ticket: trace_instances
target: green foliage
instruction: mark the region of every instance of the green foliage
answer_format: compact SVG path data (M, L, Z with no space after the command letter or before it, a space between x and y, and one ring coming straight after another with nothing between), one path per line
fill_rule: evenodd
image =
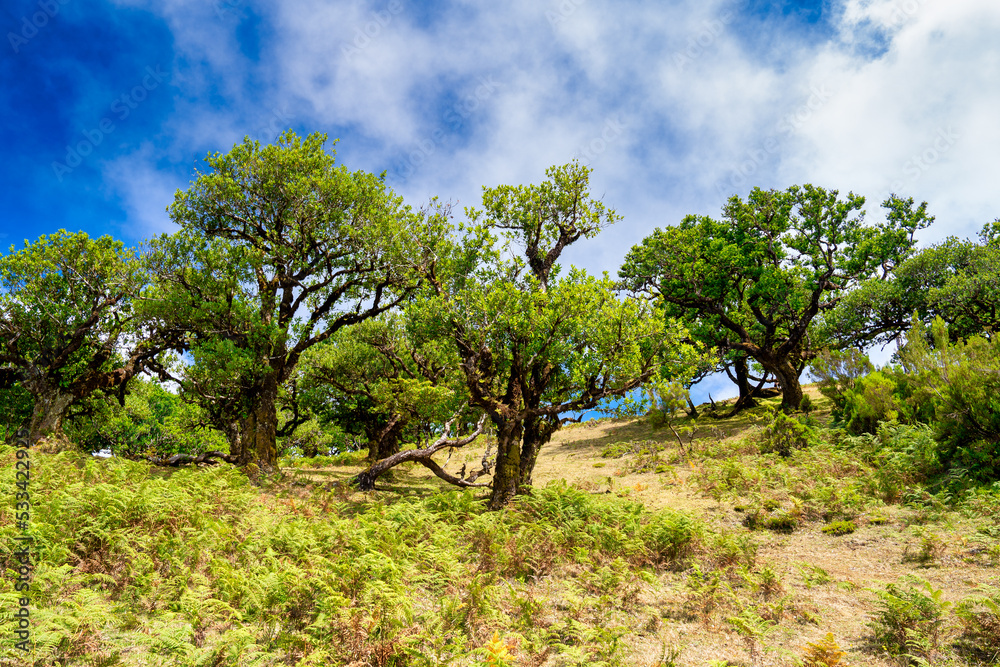
M892 655L905 657L915 662L917 658L928 659L941 643L948 611L952 604L943 599L943 591L934 589L929 582L910 575L903 584L888 584L885 589L874 591L878 599L875 612L869 625L876 643Z
M845 390L842 395L842 406L837 415L844 425L845 430L851 434L874 433L882 422L898 421L904 409L904 404L900 394L900 382L898 378L881 371L875 371L856 380L853 387Z
M639 410L639 404L622 397L649 380L658 371L674 378L686 375L695 348L684 341L684 328L659 316L648 301L621 297L618 283L607 276L594 277L575 267L563 273L557 259L571 243L596 234L619 217L589 194L590 169L575 162L546 170L546 180L538 185L483 188L483 209L468 209L464 238L446 253L442 253L427 277L430 294L417 300L411 308L415 324L430 335L451 338L462 360L461 367L472 405L487 412L496 431L498 451L490 505L494 510L504 506L529 479L539 450L562 425L566 413L596 408L619 412Z
M6 442L10 440L19 428L27 424L31 416L34 403L30 393L19 383L14 383L11 387L0 389L0 436L0 442Z
M819 351L809 345L824 342L825 335L808 335L817 316L833 307L843 294L870 277L884 274L912 251L914 232L929 223L923 207L913 210L913 202L892 197L882 205L890 210L889 221L875 228L863 225L863 198L851 193L842 201L836 192L807 185L782 191L754 189L745 200L734 195L725 206L721 222L705 216L688 216L677 226L657 230L629 252L619 273L631 289L652 292L693 318L701 318L703 326L725 331L725 350L749 355L777 378L783 388L783 408L797 409L801 394L798 378L802 365Z
M941 243L923 249L898 266L888 275L870 280L848 295L827 318L827 324L843 336L856 339L858 332L867 332L862 339L884 344L897 340L911 328L911 318L915 313L920 321L929 322L939 316L948 324L952 341L997 330L1000 298L1000 245L997 241L995 222L986 225L980 234L980 243L950 237Z
M182 336L181 350L190 352L195 364L183 372L158 368L180 383L186 395L196 397L218 428L226 433L241 462L256 460L269 469L276 461L278 387L290 379L303 353L341 329L398 305L417 289L419 271L431 261L435 247L449 232L443 216L414 212L374 174L346 171L324 147L327 136L317 133L302 139L289 129L274 145L262 146L249 138L226 154L217 153L206 158L210 171L199 174L186 191L178 191L168 213L182 230L154 241L157 283L144 302L148 317Z
M864 376L875 370L864 351L853 348L847 348L843 350L823 350L810 362L810 374L819 380L818 388L822 395L831 400L836 411L843 411L845 402L845 393L855 387L857 381Z
M525 643L583 664L623 664L626 629L584 616L632 606L659 569L681 567L697 554L712 559L715 542L702 522L673 511L649 512L636 503L585 493L562 484L538 488L531 497L519 497L504 512L484 512L482 500L466 491L347 506L317 488L252 487L243 473L229 466L165 471L121 458L98 460L73 451L55 455L32 452L33 529L37 559L32 589L32 618L37 664L98 664L118 654L124 664L154 653L182 667L210 664L438 664L465 660L496 628L521 623L518 658ZM551 573L554 581L581 582L572 595L529 599L522 583ZM6 507L0 516L0 567L12 568L13 507ZM0 445L0 485L14 486L14 448ZM14 578L0 579L0 601L12 605ZM0 617L0 632L10 635L14 620ZM12 646L5 644L0 659L14 658Z
M939 455L943 465L967 471L970 477L979 481L988 482L1000 479L1000 338L987 339L975 335L966 341L950 342L948 328L940 318L931 327L932 348L921 326L913 327L900 356L908 375L907 381L912 388L914 402L927 404L933 408L933 423L940 446Z
M124 406L109 400L95 400L90 402L87 413L73 418L66 428L67 433L78 448L89 453L108 448L113 455L128 458L163 457L175 454L195 454L210 450L225 451L228 446L223 434L206 426L206 416L197 406L182 401L181 397L165 389L158 382L137 378L130 383Z
M961 640L969 651L995 663L1000 653L1000 589L988 586L981 586L978 594L962 600L955 608L955 615L959 621L962 632Z
M816 436L812 428L804 424L795 417L778 411L760 433L760 449L762 453L776 453L785 458L790 457L793 451L804 449L815 441Z
M834 521L822 528L822 533L834 536L841 536L853 533L856 529L855 522L848 520L844 520L840 521Z
M153 343L133 310L133 299L148 281L145 261L109 235L92 240L87 234L61 230L16 250L13 246L0 260L0 383L10 386L16 381L33 396L35 411L31 423L32 439L51 434L58 436L66 410L98 390L111 391L141 370L143 360L154 351Z
M864 483L865 492L880 498L885 502L898 502L907 490L917 484L927 482L939 475L943 470L938 451L938 444L930 427L918 424L913 425L881 423L874 435L866 434L854 437L844 437L839 440L838 448L871 466L872 472Z

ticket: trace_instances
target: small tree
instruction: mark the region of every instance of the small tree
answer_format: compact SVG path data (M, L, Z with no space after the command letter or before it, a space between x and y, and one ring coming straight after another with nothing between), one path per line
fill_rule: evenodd
M134 297L147 283L144 260L108 235L92 240L88 235L61 230L0 257L0 363L4 364L1 375L9 388L16 382L31 394L33 405L30 421L30 442L35 443L44 437L60 438L68 409L96 392L116 393L123 402L126 385L167 343L147 330L134 311Z
M890 212L888 223L873 227L863 225L863 198L850 193L843 201L836 192L808 185L782 191L754 189L746 200L734 195L724 208L722 222L705 216L687 216L678 226L656 231L630 251L619 274L632 289L649 291L668 302L715 323L725 334L723 349L742 352L757 362L781 384L784 410L796 410L802 397L799 377L808 361L830 341L818 340L812 321L830 310L856 285L874 275L886 275L913 250L913 233L930 223L923 206L913 209L912 202L892 197L883 204Z
M414 305L426 330L451 337L457 350L472 405L485 411L494 426L498 451L490 507L497 510L529 485L539 451L561 425L575 419L567 413L588 409L640 386L660 368L665 358L681 358L683 329L656 316L646 302L619 298L609 277L598 279L574 268L562 277L557 262L563 249L581 238L592 236L617 219L616 214L588 196L589 169L576 164L548 169L546 182L532 186L484 188L484 210L467 210L470 221L466 238L435 266L427 281L434 294ZM518 244L524 248L524 261L511 252ZM503 242L494 235L495 229L504 233Z
M401 314L389 313L342 330L323 343L310 350L303 360L303 389L311 405L345 430L361 428L369 443L369 461L373 464L398 452L403 441L414 441L436 434L453 417L469 411L467 394L458 370L458 356L446 340L424 338ZM466 418L459 428L472 422L475 418Z

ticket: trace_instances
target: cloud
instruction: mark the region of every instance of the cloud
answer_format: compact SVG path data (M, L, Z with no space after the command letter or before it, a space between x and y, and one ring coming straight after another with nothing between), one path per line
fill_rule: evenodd
M156 164L156 153L152 144L147 142L133 152L104 164L104 180L108 194L119 200L127 215L116 234L131 241L139 241L163 233L173 233L177 228L166 213L166 207L173 202L175 192L188 186L186 180L173 174L168 170L158 168Z
M167 128L175 165L204 150L226 150L246 133L266 141L270 128L322 129L343 140L337 151L350 167L388 172L389 182L417 206L432 195L476 205L482 185L539 181L547 166L579 157L594 167L594 191L626 218L609 238L573 249L569 258L594 270L615 271L627 249L655 227L675 223L686 213L717 214L729 194L745 194L754 186L783 188L803 181L867 195L870 216L878 217L878 203L892 190L929 201L940 222L927 238L969 233L1000 214L1000 199L990 179L1000 137L996 122L999 9L989 0L850 0L825 4L821 12L760 15L748 1L607 3L594 0L516 1L498 7L468 2L429 4L397 0L356 3L301 0L273 5L224 0L222 18L215 5L176 0L163 5L141 4L162 15L175 35L180 95ZM251 16L261 20L255 59L243 53L239 36ZM622 127L609 139L608 124Z

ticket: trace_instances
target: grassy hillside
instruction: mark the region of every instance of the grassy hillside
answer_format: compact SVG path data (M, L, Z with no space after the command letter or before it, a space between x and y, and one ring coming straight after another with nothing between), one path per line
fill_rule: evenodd
M919 486L901 463L856 443L835 445L818 437L785 458L768 450L762 409L733 420L679 424L683 448L670 428L655 428L646 420L592 422L563 430L543 451L535 474L535 493L498 513L483 512L483 494L454 491L419 467L399 468L387 489L367 494L352 492L341 484L360 467L356 456L288 464L282 476L255 486L230 466L167 471L128 461L32 452L32 523L37 559L32 591L32 660L14 650L14 501L0 513L0 557L9 575L1 581L3 664L124 665L806 665L990 664L1000 647L1000 599L988 586L1000 586L1000 500L996 491L982 490L955 497ZM2 488L14 491L14 449L0 446ZM482 454L472 451L454 454L449 470ZM827 418L814 392L816 433Z

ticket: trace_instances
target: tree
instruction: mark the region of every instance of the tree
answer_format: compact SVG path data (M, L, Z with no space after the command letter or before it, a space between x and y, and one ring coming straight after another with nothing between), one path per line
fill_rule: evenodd
M985 226L980 233L980 242L965 241L952 237L920 251L902 263L884 280L869 280L845 298L829 316L827 324L831 336L848 339L862 331L864 341L884 344L901 339L911 329L914 312L921 321L928 322L939 316L946 324L953 340L979 334L989 335L1000 326L1000 237L997 233L1000 221Z
M147 282L144 260L108 235L92 240L88 235L61 230L0 257L0 357L2 382L9 387L18 382L33 398L29 439L34 444L44 437L61 438L63 422L69 408L96 392L117 392L123 402L126 385L166 343L157 343L151 332L146 329L134 310L134 297Z
M316 133L302 140L289 130L273 145L264 146L247 139L227 153L208 156L209 173L200 173L187 191L178 191L168 211L181 230L155 241L161 263L156 286L145 305L164 328L184 335L180 351L189 352L195 363L179 372L160 366L161 376L176 380L206 408L229 438L231 454L243 465L254 462L267 472L277 462L277 398L280 384L289 378L304 352L346 327L382 313L404 301L419 284L418 271L434 259L434 247L446 233L443 221L410 209L376 176L334 165L334 156L324 150L326 135Z
M588 196L589 169L575 163L548 169L546 182L531 186L484 188L483 210L469 209L465 239L435 265L427 280L433 294L414 303L415 317L427 330L454 340L472 405L485 411L494 428L498 451L489 507L496 510L529 486L539 451L561 425L574 419L566 413L590 409L609 398L623 395L650 379L662 363L661 354L684 333L677 327L668 326L645 302L619 298L609 277L595 278L575 268L562 277L557 262L563 249L581 238L593 236L617 219L616 214ZM510 254L514 245L522 245L526 261ZM504 232L503 243L494 233L494 229Z
M369 443L369 462L374 463L398 452L402 442L435 432L453 416L462 412L468 401L458 370L458 356L446 340L422 338L400 313L388 313L340 331L324 343L310 350L303 362L302 388L317 411L325 408L342 429L349 431L356 427L363 431Z
M912 201L891 197L882 205L890 210L888 222L875 226L863 225L863 198L850 193L845 201L838 199L838 192L807 185L783 191L754 189L746 200L734 195L724 208L721 222L706 216L688 216L676 227L658 229L629 252L619 274L631 289L647 291L725 331L724 349L745 353L776 378L782 389L784 410L797 409L803 393L798 379L807 362L831 342L816 339L811 323L818 317L834 308L847 292L865 280L877 275L884 277L912 252L914 232L930 223L923 205L914 210Z

